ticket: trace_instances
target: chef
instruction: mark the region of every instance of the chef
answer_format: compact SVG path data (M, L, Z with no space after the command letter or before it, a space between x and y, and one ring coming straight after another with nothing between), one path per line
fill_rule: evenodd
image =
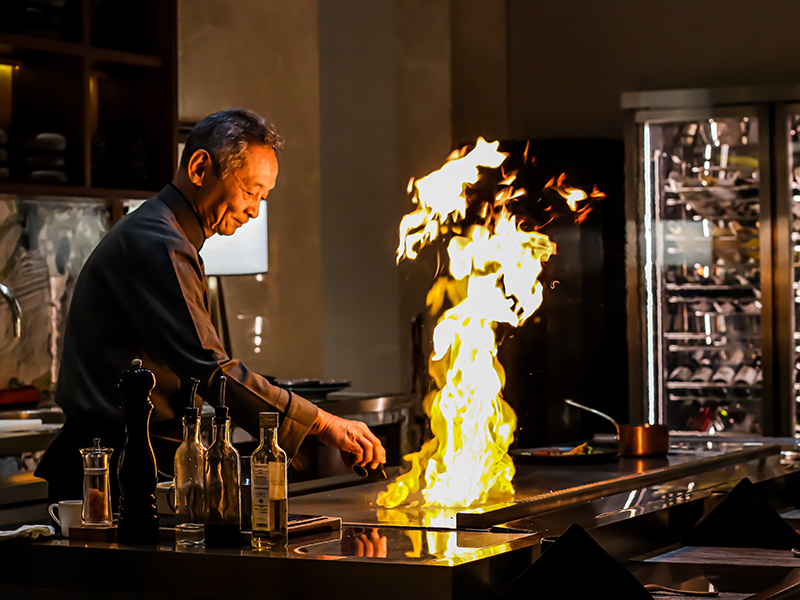
M152 398L151 436L160 471L172 472L172 455L180 440L180 418L190 399L187 391L191 378L199 379L202 399L217 405L219 376L227 376L227 402L233 422L257 437L259 411L281 412L280 445L292 457L307 434L316 435L320 442L341 450L346 460L374 468L385 462L385 449L364 423L338 418L295 394L272 384L226 353L218 338L209 315L207 283L199 251L210 235L233 235L239 227L258 215L260 201L274 188L278 174L277 152L283 144L274 127L253 111L230 109L209 115L190 132L175 179L160 192L114 226L89 257L77 280L67 319L62 358L56 390L56 403L65 411L66 423L41 460L35 475L48 479L50 501L82 498L82 462L78 450L99 437L103 446L120 449L124 440L124 423L117 386L118 375L137 357L155 374L157 383Z

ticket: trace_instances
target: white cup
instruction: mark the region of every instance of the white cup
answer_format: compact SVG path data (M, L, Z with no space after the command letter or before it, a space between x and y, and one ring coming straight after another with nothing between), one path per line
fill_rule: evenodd
M63 537L69 537L69 527L81 527L82 500L67 500L52 504L48 507L48 511L53 520L60 526ZM58 516L54 513L56 508L58 511Z

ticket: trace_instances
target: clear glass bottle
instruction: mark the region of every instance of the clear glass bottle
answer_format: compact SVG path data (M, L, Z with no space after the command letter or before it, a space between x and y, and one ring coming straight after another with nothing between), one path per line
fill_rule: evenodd
M225 379L223 375L220 387L220 405L215 408L214 427L214 439L208 450L206 463L205 490L206 494L205 545L209 547L234 547L240 545L240 475L239 454L230 442L230 421L227 408L224 403L225 389Z
M84 474L82 518L82 525L90 527L107 527L112 525L112 519L110 497L109 472L109 462L113 449L100 447L100 439L95 437L93 447L79 449L83 458Z
M259 413L260 444L251 457L252 515L252 546L256 549L272 549L284 547L288 544L288 512L286 472L287 454L278 446L278 413Z
M207 450L200 440L199 411L197 407L191 406L186 409L183 419L184 434L182 443L176 451L174 462L175 484L176 544L190 546L202 543L204 536L204 526L205 515L204 504L205 474Z
M240 456L240 497L241 529L242 532L251 532L251 518L252 514L251 499L252 495L251 490L251 456Z

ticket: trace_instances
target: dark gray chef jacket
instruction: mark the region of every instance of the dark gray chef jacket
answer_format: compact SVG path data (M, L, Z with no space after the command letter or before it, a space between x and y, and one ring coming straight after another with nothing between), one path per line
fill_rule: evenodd
M218 376L227 375L226 403L233 421L253 435L258 435L258 412L277 410L283 414L279 433L281 446L292 457L318 415L316 406L275 386L225 353L209 317L207 283L199 251L206 237L194 208L172 183L114 226L89 257L78 278L68 314L62 358L56 389L56 403L65 411L66 423L39 463L36 475L49 480L51 500L82 497L82 465L79 449L92 445L92 439L100 437L102 446L115 448L115 460L124 441L124 422L117 382L120 374L137 357L155 375L157 383L152 396L151 436L160 471L171 472L173 452L180 440L180 420L187 402L190 377L200 380L199 394L212 405L218 404Z

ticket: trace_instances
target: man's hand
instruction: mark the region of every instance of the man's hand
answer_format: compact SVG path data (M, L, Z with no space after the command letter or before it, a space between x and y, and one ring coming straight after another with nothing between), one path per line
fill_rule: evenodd
M386 462L386 452L380 441L363 422L349 420L338 417L320 409L311 431L323 443L341 450L345 461L349 465L346 455L353 455L353 463L374 469Z

